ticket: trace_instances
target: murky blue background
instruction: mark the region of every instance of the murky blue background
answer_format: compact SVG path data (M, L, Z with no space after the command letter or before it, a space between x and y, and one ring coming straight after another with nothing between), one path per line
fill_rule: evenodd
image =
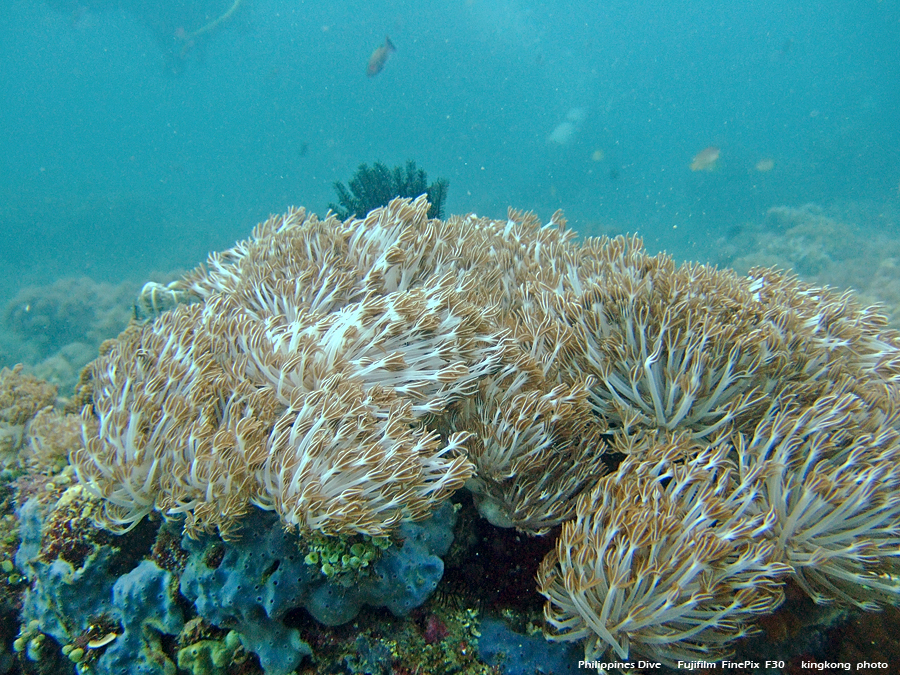
M875 204L875 210L898 206L900 180L900 4L897 0L724 2L720 0L547 2L515 0L329 2L293 0L244 0L227 22L189 43L181 39L228 10L234 0L5 0L0 34L0 306L26 284L46 284L62 276L87 276L97 281L144 280L150 273L188 267L248 234L255 223L293 203L323 213L334 197L332 182L349 178L361 162L395 165L412 158L434 178L450 181L446 212L505 217L507 205L537 211L544 219L561 207L583 235L638 230L652 250L665 248L679 256L707 261L735 226L761 220L770 206ZM366 60L388 34L397 49L378 76L366 78ZM690 171L691 158L708 145L722 149L717 171ZM549 138L568 117L574 121L562 144ZM771 172L754 169L766 157L775 161Z

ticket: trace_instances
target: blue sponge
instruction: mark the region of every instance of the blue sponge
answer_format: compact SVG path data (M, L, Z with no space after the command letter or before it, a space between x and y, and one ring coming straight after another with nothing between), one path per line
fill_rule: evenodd
M191 554L180 581L181 593L193 601L199 614L208 621L218 626L236 630L244 647L257 655L267 675L286 675L295 669L306 655L311 655L311 649L300 637L296 629L286 627L282 620L287 611L301 604L309 584L315 579L316 571L305 564L297 545L296 537L284 531L275 515L254 509L250 516L244 521L240 539L233 542L222 542L217 537L207 536L194 540L186 536L182 540L182 547Z
M225 543L217 537L205 536L196 541L184 536L181 546L191 555L181 578L181 593L195 603L198 613L212 624L237 630L245 648L257 654L267 675L287 675L312 651L295 630L284 625L283 619L289 610L303 606L320 622L327 625L340 625L354 618L364 605L385 607L399 616L422 604L436 587L443 573L443 563L438 556L445 554L452 542L456 513L449 502L436 511L432 518L420 523L406 523L398 530L404 545L389 547L377 562L351 586L329 579L316 567L305 563L296 535L286 532L275 514L255 509L244 519L240 539Z
M66 644L88 631L91 616L107 615L120 625L122 631L91 667L99 675L120 675L125 672L141 675L171 675L175 666L163 653L160 642L161 634L177 635L183 627L182 613L171 594L172 575L151 561L144 561L127 574L116 578L111 571L119 551L113 547L104 545L96 548L77 569L65 560L57 559L49 563L39 559L41 532L40 504L30 499L19 511L23 544L16 555L16 563L32 583L25 595L22 617L24 624L36 619L41 632L51 636L60 644Z
M126 672L135 675L159 675L170 671L159 660L163 652L160 640L161 634L178 635L184 624L182 613L171 594L172 573L160 569L153 561L145 560L129 573L118 578L112 588L112 612L124 631L106 650L93 667L93 671L101 675L119 675Z
M444 567L440 556L445 555L453 541L453 528L456 522L456 512L451 503L445 503L427 521L404 523L397 532L403 543L401 547L394 546L387 549L379 560L372 566L370 574L359 579L358 583L348 588L321 579L311 588L304 606L321 623L332 626L340 625L354 618L363 605L388 608L395 616L403 616L422 604L435 589L442 576Z
M513 631L501 620L488 618L480 623L479 657L491 666L498 666L504 675L579 675L582 671L577 667L578 661L583 659L583 652L580 647L572 643L550 643L541 635L526 636Z

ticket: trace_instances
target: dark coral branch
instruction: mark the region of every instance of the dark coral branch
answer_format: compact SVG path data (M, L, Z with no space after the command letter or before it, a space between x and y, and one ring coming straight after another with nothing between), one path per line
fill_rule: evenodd
M446 179L438 179L429 186L426 172L422 169L417 168L415 162L411 160L406 163L405 168L400 166L390 169L383 163L377 162L370 168L366 163L362 164L346 186L339 181L333 185L338 197L338 204L330 203L329 207L342 220L355 216L363 216L375 208L386 206L395 197L409 197L414 198L426 193L431 206L427 214L431 218L441 218L443 214L443 207L449 183Z

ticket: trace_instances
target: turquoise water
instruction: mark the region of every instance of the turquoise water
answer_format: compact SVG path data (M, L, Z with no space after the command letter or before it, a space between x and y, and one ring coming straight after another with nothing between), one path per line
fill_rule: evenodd
M361 162L403 163L408 159L450 183L446 211L504 217L509 204L547 217L562 207L574 228L586 235L638 230L651 250L668 249L675 256L727 264L760 240L740 238L745 225L763 223L768 208L816 203L866 236L875 230L891 241L900 220L900 4L896 0L844 2L565 2L490 0L355 3L243 0L226 20L192 39L185 39L230 10L234 0L32 0L6 0L0 25L0 267L0 304L6 319L26 305L21 289L71 277L135 285L193 265L248 234L254 223L295 203L323 213L334 198L333 181L346 181ZM377 77L366 77L366 61L388 34L396 49ZM693 156L712 145L721 151L713 171L690 171ZM0 365L32 357L19 337L0 349Z

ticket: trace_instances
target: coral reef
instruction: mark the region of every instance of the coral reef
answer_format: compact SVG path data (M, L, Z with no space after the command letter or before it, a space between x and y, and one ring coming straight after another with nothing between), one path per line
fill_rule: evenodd
M4 321L9 330L23 338L36 350L35 357L46 358L66 345L77 341L86 342L96 347L101 341L117 334L126 325L131 314L131 302L135 292L133 285L127 284L116 286L106 283L99 283L85 277L60 279L48 286L32 286L21 289L8 305L4 315Z
M106 498L108 523L126 528L154 509L167 514L187 513L189 530L232 527L251 502L276 510L287 523L309 532L382 534L406 519L421 519L471 476L471 464L457 452L468 433L439 434L421 422L470 392L479 378L494 369L511 346L503 328L489 323L489 313L469 300L451 271L436 275L433 269L444 261L417 257L431 245L423 240L406 260L397 259L396 236L437 239L439 232L424 218L428 203L422 198L413 204L396 201L394 210L374 211L362 227L294 212L258 227L253 240L211 260L210 267L187 276L182 285L205 302L178 306L149 324L129 328L91 368L93 405L85 410L85 421L96 419L99 431L87 435L87 447L71 455L82 481ZM332 262L324 267L320 252Z
M740 639L761 629L774 632L786 592L861 612L899 601L900 339L881 314L856 299L767 269L743 275L647 254L637 238L577 240L558 213L547 223L511 209L505 222L470 216L430 219L425 197L395 200L361 218L319 218L298 209L259 225L250 238L155 293L143 322L134 323L91 364L80 393L82 443L66 439L72 419L58 416L37 423L67 448L82 490L73 514L75 488L46 491L45 520L80 533L81 549L64 537L35 537L34 507L20 509L23 537L16 561L33 586L26 594L20 654L49 659L51 639L98 665L116 644L128 645L135 659L161 649L161 658L192 672L223 673L223 653L272 674L305 667L360 672L413 672L428 658L430 672L480 672L473 643L480 635L470 597L503 616L509 629L490 623L484 659L551 658L532 638L536 604L480 585L537 576L550 641L576 644L589 659L716 660L744 647ZM141 588L177 578L183 616L173 618L162 592L131 643L118 605L75 607L53 574L77 576L95 569L107 596L119 582ZM49 608L94 616L88 626L56 626ZM112 533L88 533L90 518L134 543L130 557ZM479 566L502 560L521 568L478 574ZM421 647L418 662L397 642L400 634ZM492 543L478 528L505 528ZM572 644L555 653L564 672ZM82 580L81 603L97 594ZM468 595L453 591L460 582L472 587Z
M425 194L431 206L428 212L429 218L442 218L448 183L447 179L439 179L428 186L426 171L417 168L415 162L410 160L405 168L397 166L392 170L382 163L377 161L371 169L365 164L361 164L354 176L348 181L348 188L338 181L334 185L340 204L329 204L329 209L333 210L341 220L356 216L362 216L377 208L387 206L395 197L414 198Z
M744 485L731 485L726 452L705 449L694 456L690 444L656 442L642 456L630 455L615 474L605 478L579 500L576 519L565 525L556 549L544 561L538 575L539 590L548 599L546 614L552 638L569 641L584 639L586 660L597 660L609 650L620 660L638 654L666 664L722 657L714 649L746 634L754 615L770 613L781 601L779 577L791 573L791 567L776 560L774 544L759 539L771 525L768 512L757 513Z
M576 666L581 657L574 645L567 645L548 643L540 633L528 635L523 635L512 630L500 619L485 619L480 625L479 655L486 663L497 666L502 675L530 675L549 672L555 675L576 675L582 670Z
M177 664L180 669L189 671L194 675L224 675L227 671L238 659L238 655L242 647L238 633L230 630L222 640L202 640L191 644L178 651Z
M11 370L7 368L0 369L0 461L6 468L19 462L18 454L25 444L27 428L38 412L56 403L56 387L23 372L21 363Z
M900 272L898 266L900 247L896 239L897 215L886 205L859 204L839 210L825 209L815 204L806 204L798 207L779 206L769 209L761 223L747 223L729 236L717 242L718 257L717 262L743 273L755 267L775 267L796 273L807 282L844 289L852 288L867 302L884 305L893 327L900 327Z
M85 528L87 515L79 485L69 489L51 510L46 528L41 524L47 517L46 508L35 499L28 500L20 509L22 540L15 563L31 584L25 595L22 617L24 627L21 634L29 661L41 661L60 653L73 663L90 664L91 671L102 675L129 672L145 675L169 675L175 666L163 653L159 636L178 634L183 624L182 612L171 593L172 575L146 559L122 575L119 569L125 561L118 546L89 540L95 535ZM72 524L60 526L60 511L84 515L75 518L83 530L79 536Z
M259 656L262 667L270 674L289 673L310 650L295 629L285 627L283 620L287 612L303 607L318 621L327 626L341 625L353 619L364 605L385 607L400 617L422 604L435 588L443 572L441 557L449 547L456 515L448 503L426 522L404 524L397 533L403 546L389 546L367 574L351 579L332 578L308 563L298 546L296 537L279 528L275 515L256 510L244 521L245 535L237 542L222 542L218 537L208 536L195 540L185 537L181 544L190 556L181 578L181 593L194 603L200 615L212 624L237 629L242 645Z
M63 412L49 406L40 410L31 420L28 426L27 443L20 461L55 474L66 469L68 454L82 446L82 421L79 415Z
M336 626L352 620L365 606L385 607L402 618L426 601L438 584L456 520L456 509L447 503L425 522L403 524L369 571L355 579L330 577L306 560L297 537L281 529L274 514L255 509L244 521L238 541L224 541L215 535L181 539L182 549L171 535L175 523L117 537L90 527L90 516L97 503L84 499L82 486L73 486L54 501L31 498L19 509L22 539L15 563L28 580L21 615L22 627L16 640L23 665L38 663L67 672L66 665L78 664L78 672L174 674L174 665L196 673L264 672L268 675L287 675L313 652L305 640L321 633L321 627L301 635L292 616L304 608L324 626ZM181 558L184 563L163 569L156 562ZM450 636L448 629L431 637L436 645ZM154 539L152 558L145 558L149 539ZM229 670L238 663L244 670Z
M29 286L21 289L5 308L0 325L4 338L8 341L11 361L28 363L37 376L51 381L67 392L72 389L82 368L95 357L102 341L114 337L127 325L133 313L132 306L136 289L134 284L124 283L117 285L101 283L83 277L60 279L46 286Z

